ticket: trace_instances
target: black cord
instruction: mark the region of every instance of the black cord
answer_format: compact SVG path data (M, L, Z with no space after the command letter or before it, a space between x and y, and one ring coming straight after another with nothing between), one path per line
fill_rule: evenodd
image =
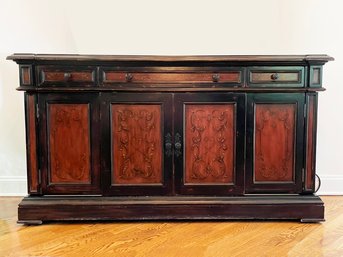
M316 192L320 189L321 185L321 180L318 174L315 174L315 177L318 178L318 186L316 190L315 189L314 193L318 193Z

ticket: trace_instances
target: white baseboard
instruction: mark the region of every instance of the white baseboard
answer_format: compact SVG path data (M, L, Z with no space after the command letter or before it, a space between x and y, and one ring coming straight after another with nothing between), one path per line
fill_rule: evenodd
M26 176L0 176L0 196L26 196L27 194L27 183Z
M0 196L23 196L27 195L27 185L26 176L0 176ZM319 191L318 190L318 195L343 195L343 175L321 175L321 187Z
M321 187L317 193L319 195L343 195L343 175L320 175L321 181Z

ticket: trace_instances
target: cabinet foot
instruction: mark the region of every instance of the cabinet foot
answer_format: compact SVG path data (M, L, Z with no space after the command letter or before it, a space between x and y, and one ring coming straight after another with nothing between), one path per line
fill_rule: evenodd
M303 218L299 221L302 223L315 223L324 222L325 220L326 219L316 218Z
M18 224L29 225L39 225L43 224L43 221L41 220L18 220L17 222Z

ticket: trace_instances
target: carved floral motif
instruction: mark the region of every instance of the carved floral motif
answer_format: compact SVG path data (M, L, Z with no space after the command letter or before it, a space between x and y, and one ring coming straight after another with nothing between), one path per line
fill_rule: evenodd
M191 162L190 169L191 174L188 180L192 182L198 181L209 182L225 182L232 181L233 151L234 147L232 118L233 112L231 106L228 108L225 106L204 106L196 108L191 108L195 106L190 106L187 115L190 115L188 129L188 137L191 137L191 144L188 146L190 149L186 162ZM190 172L188 168L186 172Z
M160 115L157 110L159 110L159 106L154 106L145 108L141 105L134 105L136 106L114 108L115 122L115 138L114 147L118 154L119 159L114 159L119 162L116 166L118 170L117 179L117 183L128 181L133 183L137 182L142 183L150 183L159 182L160 178L159 171L160 173L160 154L161 150L160 141L160 127L159 123Z

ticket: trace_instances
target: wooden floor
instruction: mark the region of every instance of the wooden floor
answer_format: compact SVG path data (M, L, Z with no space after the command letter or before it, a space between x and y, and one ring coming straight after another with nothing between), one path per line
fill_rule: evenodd
M326 206L326 222L319 224L303 224L295 222L236 222L156 222L116 223L112 222L104 223L52 223L39 226L25 226L16 224L17 205L21 199L16 197L0 197L0 256L74 256L99 256L103 257L110 256L145 256L154 257L167 256L184 257L193 256L197 257L206 256L213 256L217 257L226 256L241 256L246 257L259 256L312 256L332 256L343 257L343 196L327 196L322 198Z

